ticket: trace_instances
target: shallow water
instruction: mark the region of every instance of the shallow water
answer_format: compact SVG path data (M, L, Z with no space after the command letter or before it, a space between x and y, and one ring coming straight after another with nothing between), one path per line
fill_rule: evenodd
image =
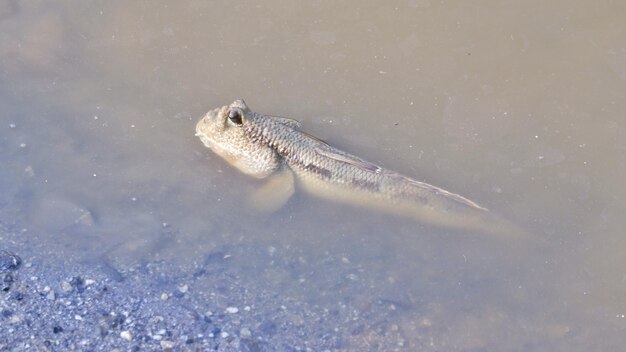
M626 168L626 8L621 2L441 2L416 0L380 3L312 1L300 6L291 1L248 2L140 2L112 1L95 3L5 1L0 10L0 223L22 233L10 241L33 249L31 254L52 261L62 256L79 260L102 256L127 265L157 258L185 265L224 245L253 243L262 250L299 253L301 260L292 273L278 273L276 293L325 309L348 302L373 315L368 302L379 302L388 308L383 314L402 335L399 350L617 350L626 343L626 235L624 172ZM248 212L243 206L245 198L262 183L238 173L194 138L194 124L207 110L226 104L241 97L256 111L299 119L305 130L342 149L389 168L467 196L536 235L539 240L525 243L438 228L298 194L282 209L268 216ZM342 264L353 267L355 272L344 279L346 292L337 289L329 278ZM252 263L240 282L262 285L254 280L267 263ZM347 347L356 350L364 342L354 340Z

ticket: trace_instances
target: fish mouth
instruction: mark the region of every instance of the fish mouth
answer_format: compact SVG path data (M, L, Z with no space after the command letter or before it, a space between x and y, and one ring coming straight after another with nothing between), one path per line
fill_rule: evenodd
M204 117L200 119L196 125L195 131L195 135L196 137L200 137L206 135L202 132L201 132L205 127L206 122Z
M224 107L220 108L217 108L209 111L200 119L196 125L195 132L195 136L200 137L209 137L207 132L209 128L210 124L215 123L215 119L220 114Z

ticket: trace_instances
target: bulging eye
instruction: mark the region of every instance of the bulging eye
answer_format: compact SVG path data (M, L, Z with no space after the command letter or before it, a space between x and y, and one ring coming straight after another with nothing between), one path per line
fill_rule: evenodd
M230 110L228 114L228 117L230 121L236 125L242 125L243 121L242 120L242 116L239 110Z

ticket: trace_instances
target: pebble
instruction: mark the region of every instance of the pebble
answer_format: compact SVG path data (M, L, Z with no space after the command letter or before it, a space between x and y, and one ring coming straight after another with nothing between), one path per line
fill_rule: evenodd
M3 249L0 253L0 272L14 270L18 268L22 262L20 257L15 254L11 252Z
M217 327L213 327L210 332L209 337L214 337L215 335L220 333L221 332L221 328Z
M160 343L161 348L166 349L170 349L174 348L175 344L173 341L165 340L161 340Z
M250 338L251 336L251 331L247 328L245 327L241 329L240 333L240 337L245 339L246 338Z
M130 331L125 330L125 331L120 332L120 337L128 341L131 341L133 336L132 335Z
M179 286L178 288L179 292L183 293L183 294L187 292L189 288L188 285L184 284L186 285Z
M84 292L86 285L85 287L85 282L83 278L79 276L74 276L69 282L70 284L77 292L82 293Z
M28 177L33 177L35 175L33 167L29 165L24 170L24 174Z
M235 314L239 312L239 309L236 307L227 307L225 311L230 314Z
M61 289L65 292L69 292L73 290L73 289L72 285L68 282L66 281L62 281L61 284Z
M347 275L347 279L348 279L352 281L358 281L358 276L355 274L352 273Z
M166 293L162 293L160 297L161 300L164 301L168 300L169 299L169 295Z
M21 322L22 318L17 315L12 315L9 321L7 322L10 324L15 324Z

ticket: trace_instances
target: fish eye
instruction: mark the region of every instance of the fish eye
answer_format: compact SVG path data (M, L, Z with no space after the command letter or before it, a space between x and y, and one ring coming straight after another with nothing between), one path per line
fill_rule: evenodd
M236 125L241 125L243 124L242 117L241 113L237 110L230 110L228 114L228 117L230 121Z

